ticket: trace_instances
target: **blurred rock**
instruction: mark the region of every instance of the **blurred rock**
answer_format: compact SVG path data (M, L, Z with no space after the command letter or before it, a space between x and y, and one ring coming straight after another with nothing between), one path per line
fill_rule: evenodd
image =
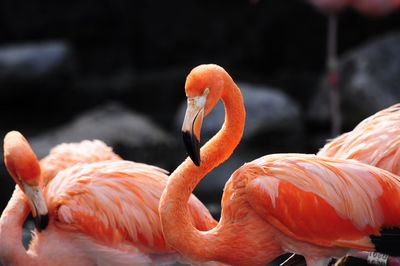
M30 139L29 140L36 154L41 158L48 154L49 150L56 145L65 142L77 142L86 139L100 139L113 148L119 154L126 159L147 163L154 164L158 166L171 168L172 160L171 152L175 146L175 141L171 136L144 116L133 112L129 110L119 103L113 102L81 114L74 120L58 128L46 132Z
M370 41L367 44L350 51L341 57L338 65L340 82L339 87L341 98L341 105L343 112L344 125L351 128L356 124L366 117L380 110L400 101L400 92L399 88L400 80L400 32L385 35ZM325 77L321 83L321 87L310 108L308 115L311 120L324 121L329 120L329 109L328 88Z
M110 98L115 99L129 106L134 106L135 111L146 114L163 126L170 128L176 107L181 101L185 95L184 90L184 83L186 76L191 68L179 66L180 67L158 68L150 68L143 71L128 67L117 69L103 75L93 74L82 76L74 83L72 94L76 101L78 99L85 104L98 104L99 101L105 101Z
M51 79L57 76L63 75L71 72L72 54L70 47L66 43L59 41L48 41L50 42L33 43L17 44L0 47L0 83L26 83L42 81L47 79Z

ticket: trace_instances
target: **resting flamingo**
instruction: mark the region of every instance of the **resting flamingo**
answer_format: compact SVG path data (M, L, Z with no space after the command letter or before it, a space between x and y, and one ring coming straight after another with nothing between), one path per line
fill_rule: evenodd
M183 255L196 260L213 260L236 265L264 265L283 253L292 252L304 255L308 265L326 265L330 257L340 257L352 250L376 250L392 254L400 254L399 245L392 245L396 240L385 236L399 233L400 217L400 180L396 175L384 170L354 161L300 154L278 154L265 156L244 165L233 173L225 186L222 202L221 219L216 227L206 232L200 232L193 227L186 203L191 193L200 180L211 170L229 157L239 142L244 128L245 113L242 96L239 89L226 71L217 65L202 65L193 69L187 77L185 89L189 101L182 129L189 156L171 175L161 198L159 208L162 226L166 241ZM203 118L211 111L220 98L224 102L226 118L221 130L199 150L200 131Z
M84 140L78 143L63 143L56 146L50 150L49 154L40 161L41 174L39 182L39 187L44 188L53 177L60 171L78 163L88 163L109 160L121 160L121 157L113 152L112 148L108 146L103 142L99 140ZM48 217L45 215L34 216L35 225L39 231L41 227L46 225ZM19 136L19 141L26 141L23 136ZM10 135L20 135L20 132L14 132ZM47 207L45 210L42 205L42 212L47 213Z
M25 138L19 133L14 131L7 134L4 141L4 157L8 171L18 185L0 219L0 262L6 265L151 265L155 263L182 260L181 256L165 243L162 233L158 212L159 199L167 181L166 171L154 166L122 160L110 160L85 164L79 163L60 171L43 189L39 186L41 166ZM216 223L207 210L196 197L191 196L189 202L192 222L198 230L210 230ZM40 220L38 229L34 233L27 252L22 245L21 236L23 223L31 209L34 217Z

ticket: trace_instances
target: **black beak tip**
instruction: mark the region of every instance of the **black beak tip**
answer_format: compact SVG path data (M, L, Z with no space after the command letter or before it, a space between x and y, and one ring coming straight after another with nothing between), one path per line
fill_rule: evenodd
M41 232L43 230L45 230L49 222L49 215L47 214L43 215L39 215L35 217L34 218L35 225L38 231Z
M185 131L182 131L183 141L186 148L186 150L189 156L193 162L196 166L200 166L200 143L198 139L197 141L197 138L189 132Z
M193 157L191 157L192 160L195 165L199 167L200 166L200 162L199 159L193 159Z

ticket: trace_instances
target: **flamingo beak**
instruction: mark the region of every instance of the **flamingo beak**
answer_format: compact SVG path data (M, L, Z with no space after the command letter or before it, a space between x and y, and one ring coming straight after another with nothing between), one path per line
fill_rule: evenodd
M49 221L49 217L47 208L42 191L39 186L30 186L23 182L23 186L25 195L26 195L31 206L33 218L34 218L35 225L37 229L39 232L43 230L47 227Z
M204 116L204 107L206 102L206 98L208 91L204 95L195 97L188 98L186 111L184 121L182 127L183 141L185 145L187 153L193 162L196 166L200 166L201 159L200 156L200 133L203 120Z

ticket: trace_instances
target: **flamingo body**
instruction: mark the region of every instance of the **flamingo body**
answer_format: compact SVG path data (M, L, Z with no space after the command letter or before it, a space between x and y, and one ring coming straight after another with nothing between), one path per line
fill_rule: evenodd
M241 242L260 252L257 258L242 245L238 250L246 250L247 256L243 262L235 256L239 252L230 248L225 259L235 265L263 265L278 255L288 252L294 252L306 256L308 264L312 265L313 261L328 262L323 257L341 257L352 249L365 250L377 250L370 236L375 235L379 236L382 229L400 225L400 204L392 204L400 198L400 181L397 176L382 170L352 161L322 158L313 155L291 154L276 154L262 157L246 164L234 172L226 184L222 201L222 215L220 223L217 228L230 227L233 220L237 229L232 231ZM264 245L260 245L259 241L264 241ZM232 237L223 240L231 241Z
M238 169L233 176L235 178L248 179L246 188L249 201L254 209L269 222L287 235L296 239L327 247L335 246L358 249L370 250L374 249L368 235L379 235L379 231L384 227L398 226L400 222L400 204L391 204L400 198L400 182L396 176L384 171L376 171L376 168L370 167L350 161L323 158L319 158L313 155L289 154L276 154L262 157ZM301 217L300 223L296 217ZM329 228L335 228L335 230L326 230Z
M188 209L182 207L199 181L211 170L229 157L239 142L243 132L245 116L243 100L239 89L225 70L215 65L201 65L192 70L186 81L185 89L188 97L188 105L182 129L190 158L184 161L171 175L161 198L159 207L161 220L165 237L168 243L184 255L196 260L214 260L235 265L264 265L283 253L292 252L305 256L308 265L326 265L331 257L342 257L353 249L383 251L393 254L400 254L400 250L393 243L393 235L388 238L385 232L391 228L400 226L400 179L388 171L355 161L301 154L278 154L265 156L248 163L236 170L231 176L224 189L221 218L217 226L211 230L201 233L192 226ZM226 117L221 130L199 150L200 127L203 117L209 113L219 99L224 102Z
M44 186L60 171L79 163L89 163L108 160L121 160L122 158L118 155L114 153L112 149L103 142L99 140L88 141L90 140L84 140L78 143L63 143L52 148L47 156L40 160L40 166L42 170L41 185Z
M150 265L184 260L178 253L165 243L160 224L158 210L159 199L168 179L166 171L154 166L122 160L100 141L85 141L78 144L64 144L57 147L44 159L39 163L25 138L17 132L13 132L5 137L5 154L6 164L16 182L20 182L0 219L0 261L6 265ZM43 200L48 209L49 222L39 231L35 230L27 252L21 243L22 226L32 206L26 196L28 190L23 175L29 173L30 165L35 165L39 170L28 176L38 184L42 175L47 177L38 191L43 191ZM216 223L207 210L198 199L192 196L189 201L189 209L193 214L191 221L198 230L210 230ZM112 159L90 163L84 163L103 159ZM40 167L46 170L40 176ZM96 156L92 157L88 156L93 152ZM102 156L100 150L105 152Z
M319 156L325 156L346 159L355 159L361 162L381 168L400 176L400 103L390 107L380 111L362 121L351 131L337 137L326 144L318 153Z
M117 161L105 161L88 164L79 164L63 170L54 178L45 191L45 198L48 203L49 213L57 227L80 232L101 242L108 243L130 243L146 252L158 253L165 252L172 252L171 248L166 245L162 233L158 213L158 207L159 199L167 181L166 171L157 167L128 161L119 160ZM207 230L214 222L207 210L198 199L192 196L189 201L190 209L193 214L193 224L200 230Z

